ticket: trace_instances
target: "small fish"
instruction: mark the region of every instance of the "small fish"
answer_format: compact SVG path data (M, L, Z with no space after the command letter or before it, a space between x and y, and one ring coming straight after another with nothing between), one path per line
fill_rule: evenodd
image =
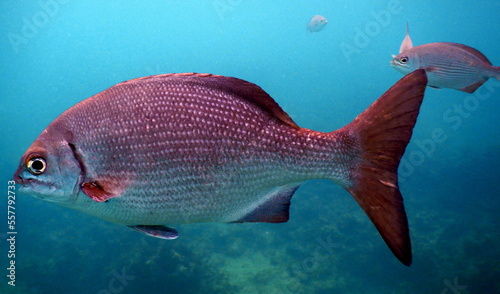
M490 78L496 78L500 80L500 67L492 66L491 62L478 50L462 44L441 42L422 45L414 47L410 38L407 24L406 35L401 45L399 55L393 57L391 64L394 68L404 74L407 74L417 69L424 69L427 74L429 86L435 88L449 88L471 93L475 91L485 82Z
M316 15L312 17L307 25L307 28L309 32L318 32L322 30L326 25L328 22L326 18L320 15Z
M336 131L325 133L299 127L266 92L256 85L236 78L194 73L161 75L135 79L118 84L75 105L56 118L40 135L22 157L14 178L22 192L116 223L121 224L148 235L164 239L176 239L179 233L169 225L202 222L260 222L279 223L288 221L290 200L303 181L318 178L330 179L347 189L365 211L397 258L406 265L411 264L411 247L407 219L398 185L397 169L416 122L427 81L424 70L420 70L404 77L348 125Z

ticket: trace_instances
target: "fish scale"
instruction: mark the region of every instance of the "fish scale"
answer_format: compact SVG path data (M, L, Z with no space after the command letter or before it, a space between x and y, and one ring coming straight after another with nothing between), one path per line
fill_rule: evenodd
M289 218L290 199L303 181L318 178L333 180L350 192L369 216L394 254L405 264L411 263L411 248L406 216L397 184L397 168L416 121L426 83L425 72L417 71L399 82L350 124L337 131L324 133L298 127L273 99L258 86L239 79L205 74L169 74L136 79L118 84L77 104L63 113L48 126L25 153L14 177L22 192L123 225L155 237L174 240L178 235L177 230L165 226L182 223L207 222L286 222Z
M90 143L77 146L82 154L99 154L104 155L94 161L84 159L96 172L89 177L100 179L99 170L107 175L101 181L119 182L123 174L115 171L127 170L132 163L136 172L124 176L133 179L134 183L115 201L138 199L126 206L130 211L122 212L110 221L128 224L146 224L190 222L186 214L203 215L205 221L218 221L231 211L239 211L243 207L254 206L260 199L237 198L233 195L253 194L263 197L278 186L302 181L312 178L323 178L335 168L346 166L347 158L331 154L330 150L339 150L338 154L343 154L343 146L327 146L298 158L308 146L320 146L327 143L312 135L303 140L304 128L299 131L292 127L285 129L276 119L229 96L207 91L198 91L198 87L179 87L176 80L171 85L158 78L141 80L143 86L134 85L107 93L109 98L82 111L78 106L73 110L80 115L67 114L73 119L64 122L81 129L93 129L93 132L76 140ZM116 152L104 152L116 146L109 130L114 130L122 139L120 143L128 147L129 153L135 157L141 155L139 159L127 157L120 151L118 159L109 157ZM138 107L143 110L141 114L151 111L150 121L158 121L150 130L169 130L149 134L147 129L148 121L140 120L125 120ZM112 112L115 123L99 127L100 116L108 116L109 111L119 105L120 112ZM160 189L154 183L163 183L166 177L174 179L174 187L166 190ZM166 203L156 208L154 214L144 217L144 212L151 203ZM201 199L197 194L213 193L218 199ZM182 217L177 213L176 206L196 207L192 211L184 208ZM340 171L336 177L341 182L347 171ZM213 202L226 204L215 210L211 207ZM165 93L179 93L165 101ZM287 141L302 142L294 148ZM231 162L233 158L245 162L235 165ZM173 211L169 209L171 202L178 202ZM163 166L167 169L161 173L153 172ZM153 144L152 137L158 140L164 144ZM225 151L214 155L214 148ZM319 159L318 164L311 162L311 157ZM224 174L230 174L232 178L224 180ZM96 120L87 120L92 115ZM323 165L327 158L328 166ZM189 198L186 193L194 194ZM140 93L149 93L145 97Z

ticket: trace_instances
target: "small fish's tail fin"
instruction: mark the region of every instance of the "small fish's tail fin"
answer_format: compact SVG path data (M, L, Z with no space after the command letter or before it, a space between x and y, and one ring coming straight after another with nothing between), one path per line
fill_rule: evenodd
M399 190L397 172L400 161L409 142L423 99L427 78L424 70L420 69L409 74L400 80L368 108L349 124L340 130L355 141L360 151L352 166L350 176L350 185L343 187L349 191L371 220L394 255L404 264L410 266L412 259L411 246L407 218L401 194Z
M493 77L499 80L500 80L500 67L492 66Z

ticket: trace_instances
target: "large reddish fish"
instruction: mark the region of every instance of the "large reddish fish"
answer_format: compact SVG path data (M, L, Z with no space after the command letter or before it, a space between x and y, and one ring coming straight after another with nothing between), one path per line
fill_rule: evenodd
M22 157L13 179L21 186L21 192L93 215L111 222L123 224L149 235L166 239L175 239L179 233L169 225L199 222L286 222L289 217L289 206L292 195L304 181L316 178L331 179L349 191L367 214L397 258L406 265L411 264L411 249L407 219L398 185L397 168L412 133L419 111L427 81L424 71L419 70L403 78L349 124L334 132L324 133L298 127L272 98L258 86L240 79L206 74L170 74L140 78L118 84L77 104L63 113L46 128Z

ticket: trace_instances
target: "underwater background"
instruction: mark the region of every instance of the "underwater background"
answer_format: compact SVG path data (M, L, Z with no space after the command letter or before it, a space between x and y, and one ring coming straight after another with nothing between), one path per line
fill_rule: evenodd
M324 180L309 181L299 189L292 200L290 220L283 224L199 224L176 226L181 237L173 241L152 238L127 228L18 193L15 202L15 257L9 258L8 185L23 153L47 125L67 108L119 82L153 74L188 72L210 73L237 77L256 83L269 93L300 126L320 131L332 131L350 122L403 75L390 67L391 54L397 54L405 33L406 20L415 46L433 42L457 42L479 49L495 66L500 66L500 2L496 0L482 1L333 1L195 0L129 1L23 0L0 2L0 136L0 190L4 196L0 202L0 293L397 293L500 293L500 187L498 183L500 172L500 81L490 79L474 95L449 89L439 90L428 88L414 134L400 166L400 184L409 220L414 255L412 267L404 266L394 257L364 213L348 193L334 183ZM324 15L329 22L320 32L310 33L305 29L309 19L316 14ZM9 266L15 260L15 286L9 285Z

